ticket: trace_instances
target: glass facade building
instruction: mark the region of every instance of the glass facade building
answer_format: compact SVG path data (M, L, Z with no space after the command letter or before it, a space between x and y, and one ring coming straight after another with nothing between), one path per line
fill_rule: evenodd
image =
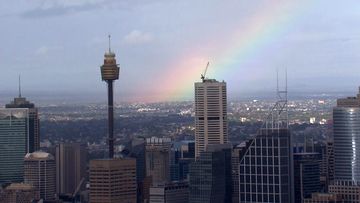
M10 109L6 109L2 108L0 111L0 183L11 182L23 182L23 172L24 158L28 144L28 136L29 118L28 109L15 109L17 108Z
M6 108L24 108L28 109L28 115L29 113L28 120L28 127L29 135L27 140L28 144L26 149L26 153L31 153L39 150L40 148L40 124L39 119L38 110L32 102L27 101L25 97L21 97L21 95L18 96L20 97L14 98L14 100L10 103L5 105Z
M302 203L305 198L311 198L311 193L321 192L320 173L320 167L321 155L318 153L313 153L294 153L294 177L295 203Z
M202 152L196 161L190 164L189 181L189 190L190 188L189 201L191 203L207 203L212 202L217 203L228 202L232 202L231 197L232 199L231 166L231 146L225 145L213 145L208 151Z
M337 106L333 108L333 123L334 145L334 177L335 181L349 181L358 184L360 183L360 97L359 95L356 97L350 97L343 99L337 99Z
M292 147L290 133L287 129L262 129L253 139L243 144L243 148L240 152L239 169L239 198L241 203L250 203L272 202L283 203L294 202L293 197L293 183L292 176L293 172Z

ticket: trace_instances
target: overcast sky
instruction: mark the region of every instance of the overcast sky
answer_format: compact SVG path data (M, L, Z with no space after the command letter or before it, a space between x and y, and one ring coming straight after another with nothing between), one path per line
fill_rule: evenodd
M271 91L275 88L276 68L281 73L287 67L289 91L305 91L309 92L332 91L356 91L360 81L360 2L356 0L350 1L320 1L304 0L294 1L266 0L128 0L13 0L0 2L0 23L1 27L0 48L0 92L8 94L17 93L17 77L21 73L24 95L38 93L100 95L106 95L105 83L101 81L99 66L103 63L103 55L108 46L107 35L112 34L112 48L121 67L120 79L116 83L116 96L121 101L148 101L182 99L192 98L193 82L200 79L200 75L208 60L212 63L206 76L227 81L229 97L241 97L242 93Z

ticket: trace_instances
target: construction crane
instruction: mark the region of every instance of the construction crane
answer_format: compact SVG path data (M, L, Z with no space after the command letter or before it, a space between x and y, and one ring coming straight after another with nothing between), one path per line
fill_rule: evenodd
M204 82L207 70L209 66L209 62L208 62L205 69L204 73L202 74L201 75L202 82Z

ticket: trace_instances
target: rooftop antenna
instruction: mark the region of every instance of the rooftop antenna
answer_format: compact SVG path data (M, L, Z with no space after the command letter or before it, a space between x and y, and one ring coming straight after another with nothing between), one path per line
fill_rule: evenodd
M108 36L109 40L108 38L109 44L109 53L111 53L111 35L109 34Z
M18 89L19 93L19 98L21 98L21 77L19 73L18 82L18 87L19 91Z
M209 66L209 62L208 62L205 69L204 73L202 74L201 75L202 82L206 81L205 80L206 73Z

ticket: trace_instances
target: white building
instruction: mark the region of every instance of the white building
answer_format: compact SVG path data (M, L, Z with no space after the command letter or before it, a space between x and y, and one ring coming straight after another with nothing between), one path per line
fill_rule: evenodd
M217 144L223 144L228 142L227 107L226 82L219 82L214 79L205 79L201 82L196 82L195 85L195 152L195 156L198 157L201 151L205 151L208 145Z

